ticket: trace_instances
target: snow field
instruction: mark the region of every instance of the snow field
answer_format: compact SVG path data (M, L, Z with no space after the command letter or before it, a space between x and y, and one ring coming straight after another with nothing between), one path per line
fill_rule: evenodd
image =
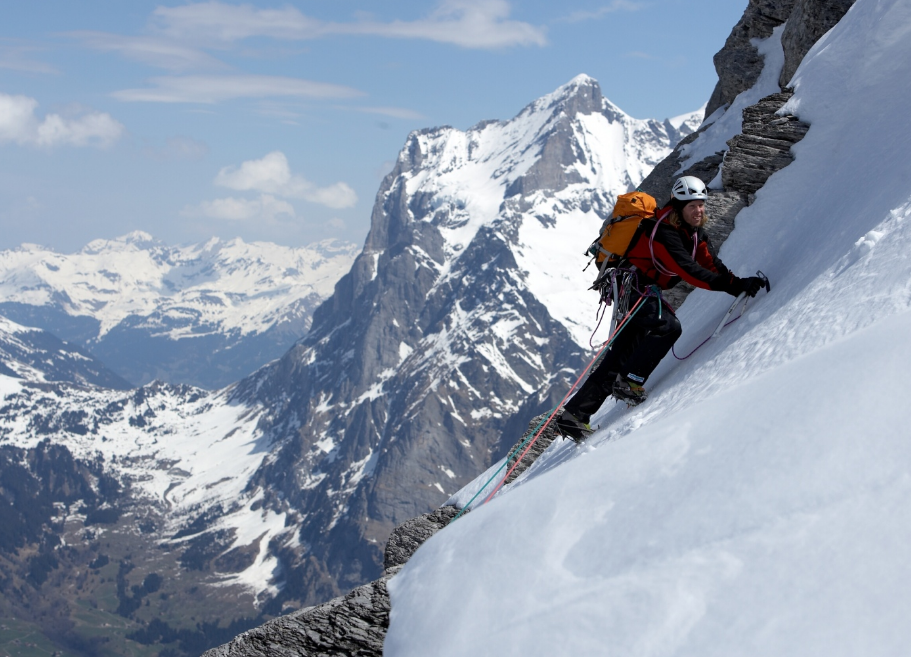
M773 293L753 299L745 316L683 364L667 358L648 382L653 394L644 406L628 410L608 401L595 421L601 428L582 448L559 440L516 482L425 544L390 584L392 615L384 655L720 655L905 655L911 639L911 574L906 553L911 535L911 408L904 397L911 388L911 185L907 71L911 69L911 4L903 0L858 0L842 21L810 51L794 78L797 93L786 109L812 125L791 166L774 175L739 219L720 256L740 276L760 268L772 279ZM679 312L684 329L677 353L687 353L710 333L732 299L724 295L696 291Z

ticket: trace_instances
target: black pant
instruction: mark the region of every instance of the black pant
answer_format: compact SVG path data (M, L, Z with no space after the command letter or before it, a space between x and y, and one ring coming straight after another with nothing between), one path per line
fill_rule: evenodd
M639 309L619 333L603 359L565 406L566 410L579 419L588 422L592 414L596 412L611 393L613 383L618 373L637 381L645 381L672 347L683 332L679 321L669 307L654 296L645 296ZM639 299L635 292L630 299L630 309Z

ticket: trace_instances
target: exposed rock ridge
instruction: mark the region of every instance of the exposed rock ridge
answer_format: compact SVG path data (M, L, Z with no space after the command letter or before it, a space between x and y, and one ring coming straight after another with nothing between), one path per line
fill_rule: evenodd
M387 584L423 543L450 523L460 510L451 506L445 506L407 521L395 528L389 538L384 555L384 573L379 579L356 588L347 594L320 605L303 609L273 620L259 627L243 633L230 642L206 652L202 657L284 657L292 655L314 657L381 657L384 639L389 624L390 602Z
M763 66L763 58L750 40L768 38L776 26L787 22L782 38L785 61L779 80L780 87L786 87L803 58L818 39L836 24L853 5L854 0L750 0L746 10L726 41L724 47L713 57L719 79L706 109L706 117L723 106L732 102L738 94L750 88L756 83Z
M785 62L778 82L782 88L788 86L799 65L812 46L846 14L856 0L796 0L782 36L782 45L785 56Z
M799 121L796 116L776 114L794 93L790 89L780 93L769 95L743 111L743 124L742 133L734 137L728 142L730 149L725 157L722 172L722 180L725 190L754 194L761 188L772 174L794 161L790 151L792 146L803 138L809 129L808 125Z
M243 633L228 643L205 652L202 657L232 657L240 654L249 657L284 657L297 656L320 657L381 657L383 643L389 622L390 603L386 584L399 568L387 572L378 580L356 588L346 595L320 605L304 609L273 620L261 626Z
M795 0L749 0L748 5L739 21L732 30L723 47L714 57L714 63L719 79L706 108L706 117L710 116L718 109L729 104L741 93L753 87L757 81L764 65L764 59L752 42L753 39L765 39L772 35L773 29L787 21L795 4Z
M533 418L529 423L526 431L510 450L510 457L507 464L507 471L515 464L517 459L522 456L521 460L508 476L505 483L511 483L530 467L537 459L551 444L557 435L555 422L551 421L541 430L543 424L551 414L551 410ZM524 442L529 439L530 447ZM541 433L535 439L534 434Z

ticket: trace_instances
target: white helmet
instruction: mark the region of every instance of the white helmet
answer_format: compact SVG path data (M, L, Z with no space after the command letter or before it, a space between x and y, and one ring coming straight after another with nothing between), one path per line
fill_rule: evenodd
M672 190L673 197L681 201L706 200L708 196L705 184L698 178L694 176L683 176L674 183Z

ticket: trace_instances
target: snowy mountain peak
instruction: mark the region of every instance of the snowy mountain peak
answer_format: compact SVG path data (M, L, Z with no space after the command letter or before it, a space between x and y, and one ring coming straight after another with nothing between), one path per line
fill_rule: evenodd
M163 244L144 231L137 230L109 240L101 239L97 239L90 242L79 251L83 253L90 255L100 254L110 252L121 252L127 249L133 251L148 250L155 247L163 246Z
M605 106L597 83L585 76L528 106L512 120L481 123L466 131L445 127L412 132L378 193L366 246L332 296L315 313L312 331L289 354L239 384L231 394L239 402L280 408L270 416L269 433L284 456L264 463L258 479L276 483L269 493L269 506L288 504L309 511L300 533L312 556L343 580L382 563L378 548L394 524L442 501L497 451L501 432L522 404L548 403L562 370L577 365L594 325L590 273L583 273L583 252L616 196L637 183L674 146L665 122L636 120ZM307 564L294 581L309 581L318 574Z

